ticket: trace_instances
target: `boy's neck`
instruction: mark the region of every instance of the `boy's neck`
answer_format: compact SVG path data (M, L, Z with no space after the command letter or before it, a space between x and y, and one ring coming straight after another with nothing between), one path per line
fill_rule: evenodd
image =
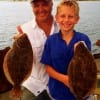
M62 35L63 40L65 40L67 44L68 45L72 39L74 34L74 31L73 30L68 32L63 32Z

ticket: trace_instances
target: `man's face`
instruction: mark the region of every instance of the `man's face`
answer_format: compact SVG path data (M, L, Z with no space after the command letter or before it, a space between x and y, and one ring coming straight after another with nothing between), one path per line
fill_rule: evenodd
M48 2L45 2L40 0L40 1L32 3L32 8L36 18L38 21L44 21L48 19L51 15L52 7L53 3L52 5L52 1Z

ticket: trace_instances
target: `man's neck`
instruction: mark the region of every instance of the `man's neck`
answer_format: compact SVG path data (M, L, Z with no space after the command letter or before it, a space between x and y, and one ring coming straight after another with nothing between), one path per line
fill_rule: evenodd
M51 16L47 19L42 21L37 21L38 26L45 32L46 36L49 36L51 31L53 20L53 16Z
M53 22L53 16L51 16L47 19L43 20L38 20L40 21L36 20L39 27L41 27L45 25L51 25L49 24Z

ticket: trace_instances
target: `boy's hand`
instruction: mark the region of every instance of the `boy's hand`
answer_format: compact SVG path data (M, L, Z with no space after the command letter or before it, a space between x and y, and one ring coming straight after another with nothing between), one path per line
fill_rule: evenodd
M70 87L69 83L69 79L68 75L65 75L64 80L63 78L63 83L68 87Z

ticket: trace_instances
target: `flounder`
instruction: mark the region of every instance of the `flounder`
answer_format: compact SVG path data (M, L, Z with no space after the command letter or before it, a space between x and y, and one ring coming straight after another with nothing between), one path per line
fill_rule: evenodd
M87 98L91 93L92 95L96 87L97 81L97 68L96 63L93 56L89 50L87 48L82 42L79 42L75 49L74 54L74 56L71 61L68 68L69 82L71 92L75 95L76 99L77 100L86 100L86 96Z
M3 64L4 58L6 54L10 48L11 47L5 47L5 48L0 50L0 93L7 92L7 91L12 89L12 86L9 82L5 76L3 69Z
M11 92L13 97L20 97L22 95L21 86L24 81L28 78L30 74L32 69L33 59L33 54L32 47L27 35L25 34L21 35L18 39L17 38L14 42L12 47L7 53L4 60L4 66L3 64L4 70L5 76L6 76L8 80L13 86L12 92Z

